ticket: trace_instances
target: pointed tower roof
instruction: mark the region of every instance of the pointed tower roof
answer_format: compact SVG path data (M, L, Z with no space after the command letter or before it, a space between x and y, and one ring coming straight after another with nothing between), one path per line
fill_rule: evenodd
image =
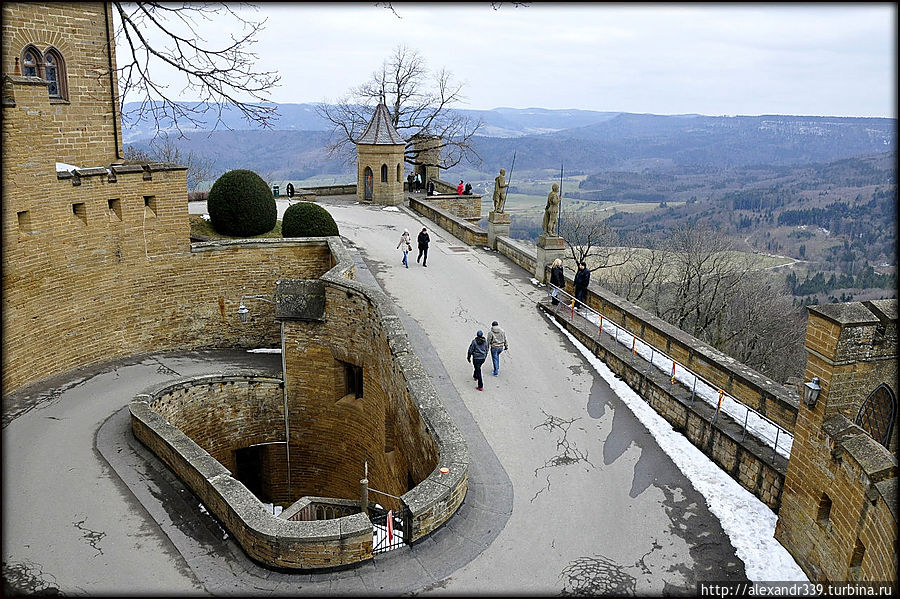
M356 142L357 144L380 145L404 145L405 141L393 126L390 117L387 107L383 104L379 104L376 108L372 119L360 138Z

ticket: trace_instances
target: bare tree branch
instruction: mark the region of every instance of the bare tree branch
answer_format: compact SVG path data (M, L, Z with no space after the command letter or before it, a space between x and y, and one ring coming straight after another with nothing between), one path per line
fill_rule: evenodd
M181 138L187 128L211 129L205 116L210 110L215 117L212 130L224 124L222 118L224 111L234 108L249 122L270 128L277 113L275 106L268 104L268 94L278 83L280 76L274 71L259 71L254 67L258 56L249 50L266 23L249 20L240 14L228 3L188 3L176 4L157 2L111 2L118 20L116 38L121 42L117 57L117 68L123 116L136 121L149 120L160 130L174 129ZM241 32L218 46L206 42L199 34L200 20L209 21L228 16ZM170 90L159 75L161 71L174 72L184 80L184 87L179 90ZM128 96L143 98L137 108L126 112L123 107ZM195 102L183 102L179 100L188 91L198 98Z
M362 133L370 120L376 105L382 102L387 107L394 127L406 141L405 162L412 164L419 162L421 152L413 147L412 140L416 134L435 136L440 139L440 163L433 165L447 170L465 160L476 165L480 163L480 158L472 145L472 138L482 126L481 120L474 122L454 110L454 106L466 100L462 94L463 84L454 82L451 74L445 68L432 73L417 51L401 44L369 79L333 103L323 102L317 108L318 114L332 123L332 142L328 145L329 156L342 156L348 163L355 158L355 141Z
M140 149L132 145L125 146L124 155L126 161L139 163L158 162L169 163L187 167L187 188L192 191L203 181L210 179L214 171L213 161L208 158L199 155L191 151L184 152L171 138L167 133L162 133L151 141L147 150Z
M579 210L570 204L562 213L559 228L559 235L564 238L570 254L575 263L585 262L589 270L593 271L620 266L628 262L634 253L634 248L621 247L618 234L609 224L607 220L595 210Z

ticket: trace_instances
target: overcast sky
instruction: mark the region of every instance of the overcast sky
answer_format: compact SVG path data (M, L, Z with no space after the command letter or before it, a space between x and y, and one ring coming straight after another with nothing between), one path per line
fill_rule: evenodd
M283 104L334 100L367 79L400 43L419 51L431 68L446 68L465 85L466 108L568 108L660 114L751 115L769 114L897 117L897 3L845 4L679 4L531 3L525 8L506 3L496 11L487 3L392 3L397 14L373 3L261 3L255 16L267 18L266 29L253 49L260 57L260 68L277 70L283 78L270 99ZM223 22L212 24L221 36Z

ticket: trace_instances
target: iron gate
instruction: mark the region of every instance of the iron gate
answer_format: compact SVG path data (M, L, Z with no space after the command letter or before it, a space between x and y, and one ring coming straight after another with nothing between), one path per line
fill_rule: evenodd
M404 506L392 511L380 506L374 507L369 506L369 516L373 526L373 554L382 553L400 547L406 543L411 533L411 516L409 510ZM390 527L388 523L388 511L391 512Z

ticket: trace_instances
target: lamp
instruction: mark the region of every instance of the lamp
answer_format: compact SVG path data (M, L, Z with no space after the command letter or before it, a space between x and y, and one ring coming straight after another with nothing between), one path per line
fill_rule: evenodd
M267 299L272 296L259 295L254 296L242 296L237 313L239 316L242 324L246 324L249 319L249 309L245 306L244 301L246 299L257 299L268 303L275 304L276 302L271 299Z
M804 384L803 395L804 402L808 407L813 408L817 401L821 388L819 384L819 377L813 377L811 381Z

